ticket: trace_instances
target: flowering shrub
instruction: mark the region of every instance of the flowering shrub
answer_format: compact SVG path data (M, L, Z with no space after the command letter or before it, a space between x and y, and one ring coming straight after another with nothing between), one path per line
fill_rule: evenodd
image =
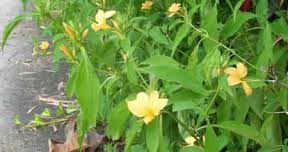
M287 151L288 135L288 121L287 112L288 108L287 49L288 33L287 12L284 8L287 2L280 1L271 8L272 4L264 0L249 1L245 0L236 1L200 0L136 0L77 0L32 0L34 7L32 16L44 33L52 38L51 44L44 42L40 45L40 49L54 48L54 59L52 63L56 65L62 57L70 64L70 76L66 86L67 96L76 96L80 107L77 126L80 144L88 130L102 124L106 125L106 136L113 141L121 140L125 141L124 151L148 151L153 152L162 151L203 152L232 151ZM22 20L23 14L10 23L3 37L5 42L12 28Z

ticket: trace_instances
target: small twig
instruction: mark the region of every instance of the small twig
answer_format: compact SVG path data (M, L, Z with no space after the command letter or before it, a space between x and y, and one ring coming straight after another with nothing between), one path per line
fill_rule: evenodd
M63 104L71 104L77 102L74 100L75 101L71 100L73 101L64 100L60 100L54 99L50 97L45 98L45 97L38 96L37 100L38 99L40 101L47 102L49 104L55 105L59 105L60 103Z
M54 120L47 122L45 122L41 124L37 124L27 125L21 128L20 130L29 129L39 127L47 126L58 123L65 122L69 119L57 119L59 120Z

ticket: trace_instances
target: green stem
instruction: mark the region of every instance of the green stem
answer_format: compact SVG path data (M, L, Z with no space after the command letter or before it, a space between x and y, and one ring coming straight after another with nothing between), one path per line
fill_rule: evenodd
M47 126L58 123L67 121L67 119L61 119L57 120L53 120L48 122L46 122L42 124L36 124L24 126L24 127L20 129L20 130L32 128L38 127Z
M184 123L182 122L176 117L175 116L172 112L168 111L164 111L162 112L167 114L179 124L194 138L195 138L197 142L201 144L201 142L199 142L200 140L197 136L197 135L196 131L190 129L189 126L188 126ZM202 144L201 146L203 146Z
M228 51L230 52L241 60L248 65L255 69L264 73L265 73L271 77L274 77L271 74L266 71L259 68L255 66L249 62L241 56L237 54L235 50L228 47L217 40L214 39L209 36L208 33L202 30L197 28L192 24L190 24L193 29L197 32L199 33L204 37L215 43L221 47L222 47Z
M229 6L231 10L232 13L234 9L230 0L226 0L226 1Z
M217 89L214 95L207 108L204 114L205 119L206 118L208 125L209 123L209 119L205 117L209 116L208 115L209 111L212 107L214 104L216 100L216 98L220 89L219 84L217 88Z

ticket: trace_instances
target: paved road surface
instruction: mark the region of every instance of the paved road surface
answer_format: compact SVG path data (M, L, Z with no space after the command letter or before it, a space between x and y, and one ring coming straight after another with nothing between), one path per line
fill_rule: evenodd
M14 31L8 42L9 45L6 48L4 52L0 52L0 152L44 152L48 151L47 140L49 136L55 136L52 132L52 128L47 128L41 129L37 132L33 132L27 131L19 133L13 122L13 117L16 115L21 115L23 120L27 122L32 117L33 113L28 115L26 112L35 105L39 105L35 111L36 112L43 110L43 104L36 100L37 95L42 94L54 95L58 94L57 89L57 84L64 80L63 71L54 73L49 71L51 67L50 61L45 58L41 58L37 62L33 62L30 66L21 63L36 58L31 56L31 51L33 47L31 40L31 36L37 36L38 32L36 27L31 21L27 21L17 27L16 31ZM4 26L14 17L22 12L22 8L20 0L1 0L0 5L0 35L2 35ZM29 74L28 72L34 72Z

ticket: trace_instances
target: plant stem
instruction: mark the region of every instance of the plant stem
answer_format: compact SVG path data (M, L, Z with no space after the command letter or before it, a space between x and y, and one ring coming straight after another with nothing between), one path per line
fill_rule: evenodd
M46 126L58 123L67 121L67 119L60 119L58 120L54 120L47 122L46 122L42 124L38 124L28 125L21 128L20 130L32 128L43 126Z
M262 72L265 73L271 77L272 77L272 75L264 70L261 69L255 66L249 62L241 56L237 54L235 50L228 47L217 40L214 39L209 36L207 32L197 28L192 24L190 24L193 29L197 32L198 32L204 37L215 43L219 46L224 48L225 49L230 52L241 60L245 63L253 68Z
M173 113L169 111L164 111L162 112L166 113L179 124L194 138L195 138L197 142L201 144L202 143L198 141L200 140L197 136L197 135L196 131L190 129L189 126L188 126L184 123L180 121L177 117L175 117Z
M209 111L214 104L216 100L215 100L217 96L220 89L219 84L217 88L217 89L214 95L207 108L204 114L205 119L208 115ZM209 123L209 120L208 122L209 119L207 119L207 123Z

